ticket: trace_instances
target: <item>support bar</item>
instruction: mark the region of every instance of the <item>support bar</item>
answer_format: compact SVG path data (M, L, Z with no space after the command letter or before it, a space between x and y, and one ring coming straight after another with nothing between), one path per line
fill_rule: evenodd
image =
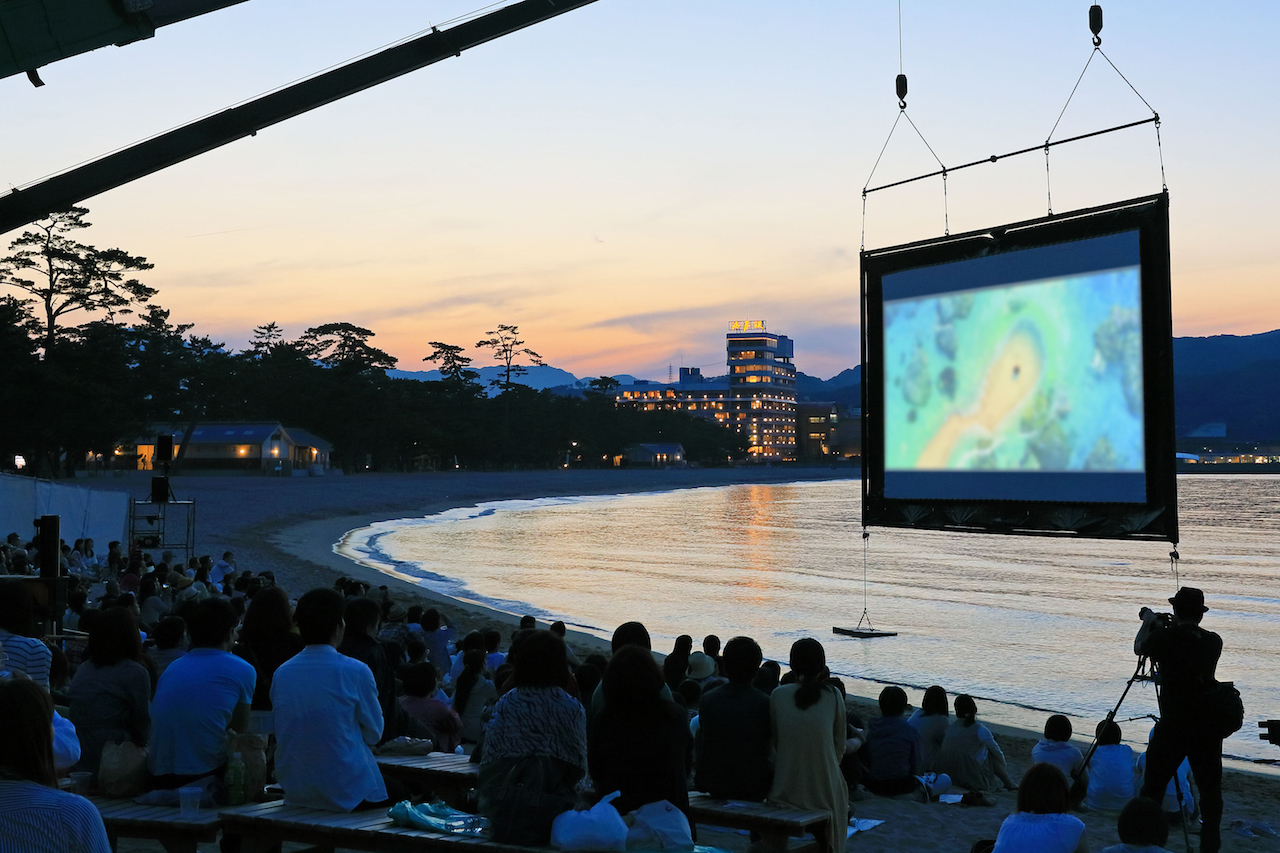
M0 233L19 228L79 202L247 136L262 129L424 67L500 37L589 4L596 0L523 0L499 10L385 50L170 131L0 197Z

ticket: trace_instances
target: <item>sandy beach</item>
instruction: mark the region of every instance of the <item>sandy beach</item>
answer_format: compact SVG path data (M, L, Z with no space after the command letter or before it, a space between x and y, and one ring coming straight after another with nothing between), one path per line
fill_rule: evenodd
M215 556L232 549L240 569L274 571L278 583L295 596L314 586L328 586L341 574L387 585L397 601L442 607L462 628L513 626L519 617L452 600L356 564L334 553L332 547L346 532L379 521L430 514L487 501L558 496L626 493L747 483L778 483L845 477L857 473L846 467L839 469L771 468L652 471L557 471L489 473L451 473L283 479L241 476L197 476L174 478L172 487L179 500L195 500L197 551ZM975 840L995 837L1002 820L1014 809L1015 793L1000 793L995 807L975 808L874 797L854 803L857 816L885 822L850 839L850 851L967 851ZM1226 772L1223 851L1280 850L1280 839L1242 837L1227 829L1233 820L1280 823L1280 780L1259 773ZM992 725L1006 753L1012 775L1017 779L1031 765L1031 750L1040 733ZM1114 815L1082 812L1093 851L1117 842ZM78 485L125 490L140 498L147 493L147 477L133 476L79 481ZM744 851L747 836L713 831L700 836L700 843ZM863 716L876 714L870 696L851 696ZM580 633L572 638L579 648L598 647L602 640ZM1169 850L1183 851L1180 828L1172 828ZM122 851L161 849L139 842L121 846ZM201 845L201 851L216 851L216 845ZM722 636L731 636L733 626L725 626Z

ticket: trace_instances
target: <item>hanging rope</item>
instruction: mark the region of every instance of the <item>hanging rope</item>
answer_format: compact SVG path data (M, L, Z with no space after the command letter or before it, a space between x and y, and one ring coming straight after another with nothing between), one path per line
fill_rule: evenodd
M944 232L949 236L949 205L946 180L948 170L916 125L907 112L906 96L908 92L908 81L903 69L903 48L901 0L898 1L898 23L900 71L895 80L895 89L898 100L899 112L863 188L862 195L863 202L860 251L865 251L866 204L868 191L868 187L901 119L905 117L912 128L940 167L939 171L930 173L930 177L939 175L943 177Z
M868 546L870 533L864 525L862 536L864 548L863 562L864 588L864 608L860 619L857 628L861 629L863 622L866 622L868 629L875 631L869 616L868 603Z
M938 170L873 187L870 183L893 134L891 130L862 191L863 199L862 247L865 251L866 198L868 194L939 176L943 177L944 207L944 222L949 235L949 201L947 197L947 177L956 171L1038 151L1044 151L1046 166L1046 191L1048 212L1052 216L1050 148L1147 124L1155 125L1162 190L1167 191L1167 185L1160 132L1160 116L1136 88L1101 49L1102 9L1095 4L1090 10L1090 28L1093 33L1093 48L1065 103L1044 143L1003 154L995 155L951 167L946 167L908 116L908 120L940 166ZM1095 55L1100 55L1151 112L1152 117L1058 140L1052 139ZM906 90L906 77L900 73L898 77L900 118L906 114L905 96ZM901 3L899 3L900 68L901 64Z

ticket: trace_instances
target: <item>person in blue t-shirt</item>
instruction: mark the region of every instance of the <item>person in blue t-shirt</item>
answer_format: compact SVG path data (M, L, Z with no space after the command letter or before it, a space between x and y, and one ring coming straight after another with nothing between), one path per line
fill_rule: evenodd
M188 654L170 664L160 679L151 709L152 725L149 743L149 768L154 777L154 788L173 789L208 775L221 775L226 768L228 731L246 732L257 675L251 664L229 653L237 618L231 604L218 596L201 600L187 611L187 627L192 646Z

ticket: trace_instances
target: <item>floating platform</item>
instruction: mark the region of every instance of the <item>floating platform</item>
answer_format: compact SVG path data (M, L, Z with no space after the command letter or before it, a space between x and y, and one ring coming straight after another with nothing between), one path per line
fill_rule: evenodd
M857 638L868 638L891 637L898 636L897 632L883 631L871 628L851 628L833 627L831 631L835 634Z

